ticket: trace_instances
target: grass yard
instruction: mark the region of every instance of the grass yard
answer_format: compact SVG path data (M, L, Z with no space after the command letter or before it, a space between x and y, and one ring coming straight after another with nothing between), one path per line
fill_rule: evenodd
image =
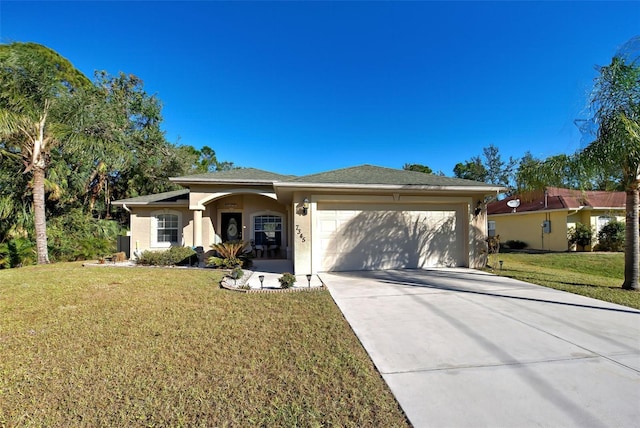
M0 271L0 426L220 426L408 426L406 418L327 291L309 293L247 294L220 290L215 271L153 268L84 268L78 263L65 263Z
M640 292L623 290L621 286L624 280L624 255L620 253L547 253L539 254L517 253L501 253L496 256L492 255L490 259L490 264L496 267L493 273L532 283L537 284L635 308L640 310ZM499 260L503 260L503 269L499 270Z

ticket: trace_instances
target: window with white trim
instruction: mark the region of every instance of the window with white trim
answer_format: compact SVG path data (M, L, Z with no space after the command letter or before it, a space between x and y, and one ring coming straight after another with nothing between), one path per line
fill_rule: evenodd
M181 236L180 215L175 212L159 212L153 213L152 222L151 239L153 247L168 247L172 245L180 245L182 240Z
M487 224L487 232L489 237L494 237L496 234L496 222L494 221L488 221Z
M281 245L282 233L282 217L277 215L258 215L254 217L254 240L256 245Z

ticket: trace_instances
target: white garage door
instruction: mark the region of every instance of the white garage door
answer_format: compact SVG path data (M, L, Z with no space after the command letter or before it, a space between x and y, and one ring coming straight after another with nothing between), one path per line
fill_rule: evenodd
M444 209L388 209L380 210L378 206L370 209L360 207L356 210L334 206L323 208L319 205L316 215L316 224L314 240L314 265L317 271L338 271L461 266L465 265L463 231L455 206Z

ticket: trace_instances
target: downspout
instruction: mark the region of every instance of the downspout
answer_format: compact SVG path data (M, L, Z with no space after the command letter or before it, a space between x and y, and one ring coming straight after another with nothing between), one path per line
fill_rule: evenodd
M130 253L132 254L137 258L135 259L139 259L142 253L141 252L139 249L139 241L136 241L135 250L132 252ZM122 206L127 212L131 214L132 213L131 209L127 207L125 203L123 203Z

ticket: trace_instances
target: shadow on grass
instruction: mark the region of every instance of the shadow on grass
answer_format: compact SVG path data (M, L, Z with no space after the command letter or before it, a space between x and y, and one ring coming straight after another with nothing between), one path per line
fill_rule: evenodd
M535 284L534 280L545 281L551 284L558 284L581 287L595 289L622 290L621 286L597 285L579 282L570 282L557 280L556 277L550 274L537 272L535 276L530 275L528 271L513 269L507 270L492 270L491 273L501 276L516 280L526 281L531 280ZM507 272L513 272L517 274L510 274Z
M595 290L596 289L601 289L618 290L622 291L624 290L619 286L609 286L597 285L581 283L569 282L560 281L556 281L556 283L561 284L580 287L591 288Z

